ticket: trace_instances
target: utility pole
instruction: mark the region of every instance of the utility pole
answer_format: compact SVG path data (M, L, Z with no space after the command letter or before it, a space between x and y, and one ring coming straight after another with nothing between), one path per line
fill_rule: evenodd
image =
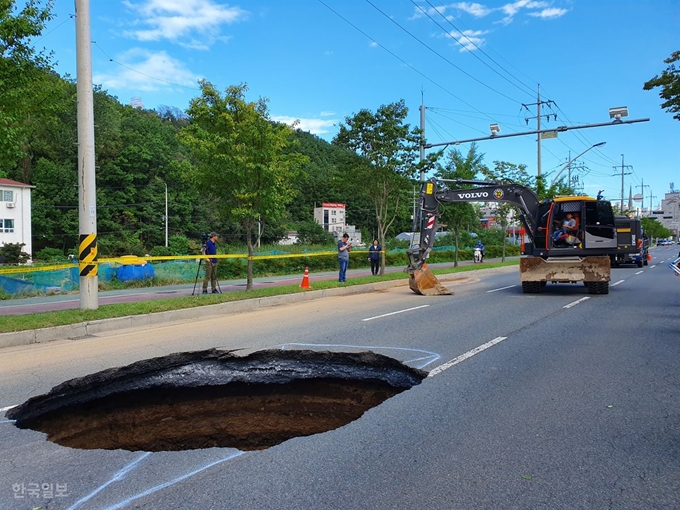
M542 176L542 167L541 163L542 159L541 148L541 133L537 137L537 180L540 180ZM540 84L538 84L537 91L537 131L541 131L541 109L540 88Z
M95 147L93 101L92 68L90 19L90 9L89 0L76 0L76 45L77 67L77 111L79 206L79 261L80 283L80 310L96 310L98 306L98 286L96 198L95 167Z
M641 209L644 210L644 188L646 187L650 187L650 185L644 185L644 179L641 179L641 185L636 186L636 188L641 188L642 200L641 205Z
M652 191L650 186L650 195L648 196L650 201L649 204L650 204L649 208L650 210L650 214L653 210L653 198L657 198L657 197L652 195Z
M625 172L626 169L633 169L632 165L624 165L624 156L625 155L621 154L622 158L621 171L621 198L620 209L619 213L622 213L624 209L624 175L631 175L631 172ZM613 167L614 169L618 169L618 167Z
M420 154L420 159L421 165L425 158L425 110L423 93L421 90L420 122L421 135ZM420 179L421 183L425 181L424 171L421 167L420 175Z
M521 104L529 112L529 106L537 106L537 115L534 117L525 117L525 121L528 125L529 120L536 119L537 121L537 179L542 179L541 146L542 135L541 132L541 119L543 115L541 112L541 106L544 105L551 108L554 102L550 100L546 101L541 101L540 90L540 83L538 86L537 101L536 103ZM552 113L545 115L546 120L549 120L552 115L556 121L557 119L557 114Z

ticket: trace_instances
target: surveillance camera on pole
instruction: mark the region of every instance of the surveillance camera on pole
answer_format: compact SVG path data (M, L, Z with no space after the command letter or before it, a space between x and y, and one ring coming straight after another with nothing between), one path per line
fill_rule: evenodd
M620 121L621 118L624 117L628 116L628 111L627 107L623 106L624 107L618 107L610 108L609 111L609 115L611 119L614 119L614 122Z

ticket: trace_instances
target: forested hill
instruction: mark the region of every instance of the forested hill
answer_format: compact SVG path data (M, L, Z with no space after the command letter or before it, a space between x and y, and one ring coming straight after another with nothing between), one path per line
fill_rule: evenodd
M166 185L168 198L169 235L198 239L201 233L213 230L225 233L226 241L238 242L242 234L239 227L220 217L215 206L216 197L197 185L193 176L195 169L187 150L178 142L177 132L191 121L182 111L171 107L160 107L158 111L138 109L121 103L105 91L96 88L94 95L97 214L100 252L105 254L146 253L165 242L164 206ZM33 68L25 82L28 92L21 97L21 111L17 111L13 128L17 143L15 148L4 147L4 161L0 175L35 186L32 195L33 240L34 252L48 246L72 252L78 240L77 118L76 86L73 80ZM276 225L265 225L262 242L273 241L303 224L313 221L313 206L325 201L348 203L348 216L359 224L366 214L353 212L342 170L343 150L309 133L297 130L292 134L296 142L289 148L310 158L293 184L297 196L287 207L289 216Z

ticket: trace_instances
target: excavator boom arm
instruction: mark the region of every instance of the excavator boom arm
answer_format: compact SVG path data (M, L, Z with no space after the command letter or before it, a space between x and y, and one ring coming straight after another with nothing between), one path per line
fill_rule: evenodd
M519 207L522 212L522 221L530 237L533 237L536 230L535 217L539 201L538 197L530 188L517 184L503 184L478 181L458 180L446 180L433 178L423 183L420 196L421 206L420 223L419 227L420 235L419 245L411 247L409 251L410 264L406 271L410 273L421 268L433 246L436 232L440 225L439 221L440 215L439 206L443 203L474 202L507 202ZM458 186L475 186L471 188L456 189L440 186L444 183L454 183Z

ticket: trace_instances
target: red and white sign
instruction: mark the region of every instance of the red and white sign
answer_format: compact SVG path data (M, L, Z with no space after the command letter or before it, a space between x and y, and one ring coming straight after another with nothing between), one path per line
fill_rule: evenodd
M345 204L339 203L325 203L326 202L322 203L322 205L323 208L340 208L344 209L345 208Z

